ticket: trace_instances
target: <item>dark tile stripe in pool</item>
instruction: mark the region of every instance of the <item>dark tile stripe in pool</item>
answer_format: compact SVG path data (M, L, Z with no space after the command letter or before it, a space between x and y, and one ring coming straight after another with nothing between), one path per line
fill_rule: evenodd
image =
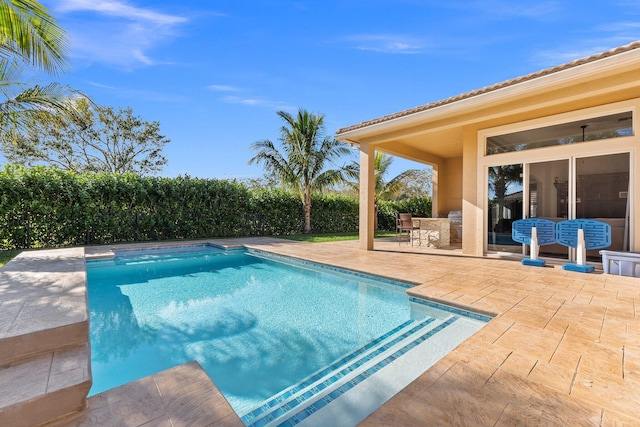
M254 410L244 415L241 420L247 423L286 401L289 398L333 371L349 362L368 350L373 348L383 341L416 321L409 320L351 353L335 361L328 366L292 387L281 394L275 396ZM435 319L431 318L429 324Z
M377 339L348 355L331 364L330 366L281 395L274 398L248 414L242 417L244 422L248 423L286 401L292 396L319 380L326 375L355 359L361 354L377 346L386 339L397 333L410 324L417 322L415 321L409 321ZM312 389L314 394L318 393L335 382L338 379L343 377L347 374L395 345L409 336L432 323L436 319L428 317L383 346L378 347L375 351L344 369L340 370L333 376L327 379ZM292 406L289 402L288 410L302 402L301 401ZM286 411L279 413L283 415Z
M453 316L435 328L418 338L409 343L367 370L363 372L325 396L292 416L278 425L280 427L291 427L296 425L344 394L355 386L371 376L403 355L456 321L459 317ZM261 427L265 426L301 403L296 400L294 405L275 416L271 417L272 413L258 420L254 423L249 425L249 427ZM337 378L331 382L335 382Z

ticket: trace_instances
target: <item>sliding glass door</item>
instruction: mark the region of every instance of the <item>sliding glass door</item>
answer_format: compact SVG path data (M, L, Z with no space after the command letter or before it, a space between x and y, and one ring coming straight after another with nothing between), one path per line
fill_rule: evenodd
M488 251L522 253L522 245L512 240L511 235L513 221L523 218L523 192L522 188L523 176L523 164L518 164L504 165L488 167L488 175L489 179L488 186L489 199L488 226Z
M574 158L525 164L526 177L525 208L527 217L549 219L557 222L567 219L592 219L608 223L612 230L612 244L608 250L625 251L629 250L629 193L630 160L629 153L615 154ZM554 244L540 247L540 256L572 259L573 255L569 249L563 246ZM598 261L600 257L598 250L587 251L587 257Z
M548 219L557 222L568 219L573 211L570 207L569 188L570 188L569 169L570 164L569 159L527 164L528 176L528 217ZM569 254L568 249L562 245L554 244L540 247L540 256L549 257L568 258Z
M575 200L575 217L593 219L607 223L611 226L612 236L612 243L608 250L629 251L629 196L630 158L629 152L609 155L575 158L576 195ZM599 251L587 251L587 256L599 259Z

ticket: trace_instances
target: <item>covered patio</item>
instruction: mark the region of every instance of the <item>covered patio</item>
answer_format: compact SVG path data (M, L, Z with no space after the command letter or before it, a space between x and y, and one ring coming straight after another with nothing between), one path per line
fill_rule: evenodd
M492 168L520 168L518 182L522 192L522 217L549 217L555 221L584 217L604 219L620 229L620 250L639 251L640 238L640 187L634 185L635 169L640 162L637 109L640 104L640 41L622 47L446 99L360 123L338 130L336 138L360 149L360 202L359 247L363 250L374 250L374 155L378 151L433 166L433 217L446 219L450 212L462 211L462 254L480 256L501 251L487 242L489 234L498 228L508 234L509 229L492 223L490 200L500 196L488 186ZM584 210L588 195L600 191L584 187L585 170L592 170L599 167L592 181L617 180L622 184L612 184L607 200L592 200L592 210ZM620 204L621 208L614 213L602 211L601 207ZM571 260L576 255L566 251L558 256ZM522 247L511 248L513 253L523 255Z

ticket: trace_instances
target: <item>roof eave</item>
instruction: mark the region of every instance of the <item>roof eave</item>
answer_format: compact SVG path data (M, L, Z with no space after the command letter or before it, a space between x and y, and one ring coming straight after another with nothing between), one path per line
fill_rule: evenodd
M511 80L422 106L372 120L337 130L336 139L350 143L359 143L356 139L364 136L435 119L451 114L461 114L480 109L495 103L504 103L512 99L537 91L550 91L560 86L604 74L611 70L631 66L639 67L640 61L640 42L636 42L629 45L587 58ZM590 60L595 57L599 59Z

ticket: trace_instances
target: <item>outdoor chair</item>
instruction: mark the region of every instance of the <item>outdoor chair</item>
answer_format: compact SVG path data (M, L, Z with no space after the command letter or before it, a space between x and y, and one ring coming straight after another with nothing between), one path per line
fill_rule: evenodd
M409 213L398 213L396 216L396 238L400 243L403 239L401 238L406 234L409 242L413 241L412 240L412 236L414 228L413 224L412 215Z

